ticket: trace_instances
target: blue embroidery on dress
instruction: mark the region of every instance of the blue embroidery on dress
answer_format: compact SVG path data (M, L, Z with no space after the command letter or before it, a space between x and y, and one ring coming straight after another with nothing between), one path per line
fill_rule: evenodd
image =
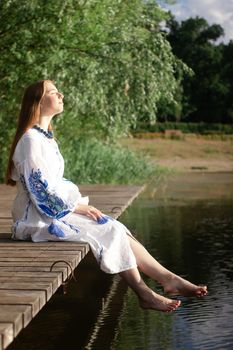
M54 218L60 218L64 216L70 212L68 206L63 201L63 200L54 194L48 193L47 189L48 187L48 183L46 180L42 181L42 175L40 170L35 171L32 169L31 173L28 180L31 193L34 195L38 203L38 207L48 216ZM25 180L23 175L21 175L21 182L25 184Z
M71 224L64 220L61 221L68 226L77 233L81 232L80 231L77 227Z
M51 235L54 235L58 237L65 237L65 233L63 231L60 227L53 223L52 223L48 226L48 230Z
M110 220L114 221L112 220L115 220L111 217L106 215L107 216L104 216L100 218L97 219L97 223L100 224L105 224L106 223Z

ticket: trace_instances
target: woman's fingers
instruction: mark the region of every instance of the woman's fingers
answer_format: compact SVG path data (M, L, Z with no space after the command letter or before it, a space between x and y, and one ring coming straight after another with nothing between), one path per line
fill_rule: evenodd
M86 205L78 205L75 211L76 213L80 214L85 215L96 221L99 219L101 219L104 215L101 211L96 208L92 206Z
M97 221L98 219L103 217L103 216L102 212L97 209L94 207L90 207L88 213L90 217Z

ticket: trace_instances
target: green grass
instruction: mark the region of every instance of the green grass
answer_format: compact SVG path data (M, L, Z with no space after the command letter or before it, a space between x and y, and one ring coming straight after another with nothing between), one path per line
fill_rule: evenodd
M81 139L72 144L72 149L63 150L63 155L65 150L67 160L66 163L66 171L65 176L78 184L89 183L136 184L141 184L149 181L153 177L159 176L161 174L166 173L166 169L157 166L151 163L149 157L143 154L138 153L116 144L107 144L95 139L89 140Z

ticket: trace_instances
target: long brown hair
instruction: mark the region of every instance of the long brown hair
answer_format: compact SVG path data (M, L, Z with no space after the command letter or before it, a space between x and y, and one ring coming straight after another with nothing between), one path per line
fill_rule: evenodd
M6 184L14 186L17 183L11 179L11 175L13 167L13 160L12 160L14 153L16 147L19 140L27 130L31 128L34 124L38 123L40 114L40 103L43 96L45 92L45 85L49 82L54 83L49 80L41 80L29 85L25 91L22 102L16 132L11 146L6 175ZM49 126L49 130L53 130L51 124Z

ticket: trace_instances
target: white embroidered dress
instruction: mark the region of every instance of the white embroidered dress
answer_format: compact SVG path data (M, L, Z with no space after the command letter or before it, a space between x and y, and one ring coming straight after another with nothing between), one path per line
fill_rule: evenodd
M136 267L136 259L131 249L127 235L131 232L121 223L108 216L98 222L86 216L74 213L74 210L77 204L88 204L88 197L82 197L77 186L73 183L63 178L64 168L64 161L57 144L54 139L49 139L44 135L35 129L29 129L21 138L16 147L13 158L14 166L11 178L17 182L18 192L13 205L12 212L13 219L12 234L12 238L18 240L31 240L35 242L48 241L77 241L89 243L93 253L99 264L102 270L108 273L116 273Z

